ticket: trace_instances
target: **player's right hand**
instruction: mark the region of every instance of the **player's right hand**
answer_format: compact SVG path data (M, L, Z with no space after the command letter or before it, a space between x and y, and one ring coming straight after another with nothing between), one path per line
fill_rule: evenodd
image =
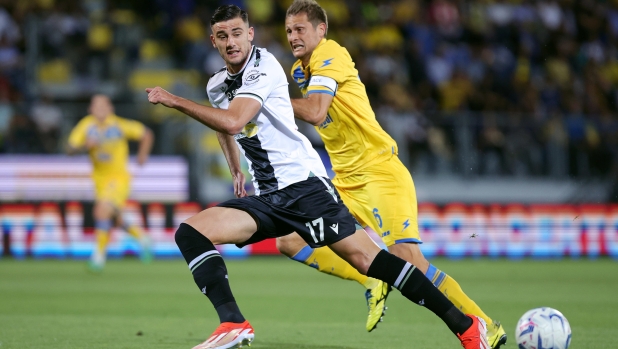
M248 195L247 194L246 191L244 187L245 181L245 175L241 172L234 174L233 177L234 191L234 195L238 198L244 197Z
M84 145L86 149L86 150L90 150L98 146L99 144L99 140L96 138L91 137L87 138Z
M148 101L153 104L162 104L167 107L173 108L175 105L175 101L178 97L162 88L158 86L154 88L147 88L145 89L148 94Z

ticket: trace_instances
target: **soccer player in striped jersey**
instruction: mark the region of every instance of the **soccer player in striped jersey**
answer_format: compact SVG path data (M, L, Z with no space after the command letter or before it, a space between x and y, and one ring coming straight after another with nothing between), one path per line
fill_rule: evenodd
M390 252L415 265L462 311L483 318L488 324L490 342L495 349L506 343L506 335L501 324L487 316L476 303L467 296L455 280L426 260L418 245L422 243L418 230L416 193L411 175L398 158L396 142L381 128L370 105L364 86L359 77L353 61L347 50L336 42L325 38L328 30L327 14L315 0L295 0L287 11L285 24L288 40L294 56L298 59L292 68L291 74L305 98L292 100L295 116L314 125L321 137L329 154L335 175L333 183L352 214L364 227L369 226L380 235ZM384 303L391 288L363 275L351 267L328 248L314 248L306 244L296 234L278 238L278 247L281 252L295 260L341 278L355 280L367 288L366 295L369 308L367 331L374 329L383 314Z
M234 5L225 5L218 8L211 19L212 43L226 63L226 67L214 75L208 82L207 91L212 108L174 95L159 87L146 89L149 102L177 109L216 131L236 184L244 184L239 173L241 152L250 164L256 195L248 196L240 187L235 191L238 197L205 210L191 217L179 226L174 237L199 289L212 303L219 317L220 325L207 340L194 349L239 347L252 341L255 335L253 328L244 317L232 294L225 264L214 245L232 243L243 246L269 238L275 238L296 232L312 249L327 245L360 272L393 285L409 300L425 307L441 318L466 349L488 349L485 324L482 319L464 314L433 285L417 267L379 248L357 224L328 178L323 164L305 136L298 132L289 95L286 75L276 58L266 50L252 45L254 30L249 26L247 13Z

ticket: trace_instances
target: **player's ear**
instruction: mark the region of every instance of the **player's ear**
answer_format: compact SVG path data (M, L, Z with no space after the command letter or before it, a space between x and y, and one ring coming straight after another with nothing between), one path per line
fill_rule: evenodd
M326 28L327 30L326 23L320 23L317 28L319 36L322 38L324 38L326 34Z
M248 41L251 42L253 40L254 36L254 29L253 27L249 27L248 32Z
M215 42L215 38L213 34L211 34L210 37L211 42L213 46L214 47L216 48Z

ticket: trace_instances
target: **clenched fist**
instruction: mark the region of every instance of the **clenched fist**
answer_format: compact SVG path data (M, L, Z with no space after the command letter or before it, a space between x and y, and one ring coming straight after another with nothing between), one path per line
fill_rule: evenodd
M153 104L161 104L167 107L173 108L175 106L175 102L178 97L162 88L158 86L154 88L146 88L146 92L148 93L148 101Z

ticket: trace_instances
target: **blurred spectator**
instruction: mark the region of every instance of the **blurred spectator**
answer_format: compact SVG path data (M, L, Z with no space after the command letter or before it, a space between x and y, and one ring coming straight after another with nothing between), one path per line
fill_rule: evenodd
M378 1L318 0L329 15L328 37L343 43L352 56L378 117L396 129L412 162L425 162L418 168L463 171L449 164L462 163L461 157L476 151L473 157L486 160L479 171L486 174L573 176L618 174L618 148L613 140L618 110L618 1L570 0L408 0ZM9 121L14 119L12 131L27 123L23 115L12 117L17 107L13 95L23 95L44 144L37 151L54 151L56 129L62 129L63 118L72 118L43 101L41 91L70 101L98 89L106 89L156 122L162 117L141 108L141 84L156 82L166 86L187 85L187 92L202 98L204 85L211 74L225 65L210 43L209 18L221 1L187 0L158 0L151 2L132 0L77 0L20 2L0 0L0 82L5 81L11 92L0 96L0 134L9 132ZM256 27L255 44L274 53L287 71L293 63L283 27L288 0L234 0L235 4L248 9L250 22ZM25 36L39 40L31 46L41 49L26 60ZM183 69L201 76L190 83L182 83ZM23 71L27 61L31 73L27 84ZM298 92L292 84L291 90L296 97Z
M33 121L36 125L39 135L42 147L45 153L54 153L59 151L58 144L62 119L62 112L60 108L53 103L51 97L44 95L41 99L34 104L30 113Z
M36 126L33 121L24 114L19 112L14 114L10 124L8 134L5 145L6 151L8 153L18 154L31 153L40 153L42 150L40 139L36 130Z
M10 95L11 91L8 82L4 79L0 78L0 152L4 151L6 141L10 127L11 120L13 119L14 111L13 105L10 100Z

